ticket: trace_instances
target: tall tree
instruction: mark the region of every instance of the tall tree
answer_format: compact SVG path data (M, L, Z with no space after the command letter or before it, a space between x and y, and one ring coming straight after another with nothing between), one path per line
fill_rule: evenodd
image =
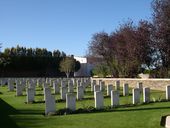
M66 55L64 52L59 52L61 51L57 50L57 54L60 56L52 55L52 52L44 48L39 48L33 49L35 48L30 48L22 47L18 45L17 47L7 48L2 52L0 57L2 58L2 57L4 58L0 60L1 61L0 68L0 74L3 74L7 76L48 76L59 76L63 75L59 70L59 65L61 61ZM2 63L2 61L5 62L4 59L7 60L10 56L10 64L8 66L7 64L9 63ZM6 72L3 72L4 71Z
M170 60L170 0L153 0L152 4L153 12L153 16L154 34L154 49L155 47L157 57L159 57L159 60L156 62L161 62L161 67L159 63L158 67L159 65L162 71L163 69L163 74L166 76L170 76L170 72L168 75L168 71L170 70L170 64L169 66Z
M139 72L142 64L146 64L149 68L152 59L150 53L151 52L150 47L151 26L152 26L149 22L145 21L140 21L139 25L135 26L132 21L125 22L127 23L121 25L120 28L110 34L104 33L105 32L95 34L92 38L92 40L89 45L89 49L90 53L97 57L102 57L103 59L109 67L111 72L114 77L135 77Z

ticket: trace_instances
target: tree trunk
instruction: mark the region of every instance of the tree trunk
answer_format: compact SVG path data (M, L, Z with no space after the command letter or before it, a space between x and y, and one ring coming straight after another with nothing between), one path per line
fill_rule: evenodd
M69 78L69 74L71 73L67 72L66 73L67 78Z

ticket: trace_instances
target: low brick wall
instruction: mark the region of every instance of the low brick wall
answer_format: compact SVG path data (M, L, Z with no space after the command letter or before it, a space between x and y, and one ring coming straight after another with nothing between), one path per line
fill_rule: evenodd
M106 86L108 84L113 84L114 86L115 82L115 81L119 80L122 87L123 83L128 83L129 85L129 87L135 88L137 86L137 82L142 82L144 87L150 87L152 89L156 90L160 90L165 91L167 85L170 85L170 79L145 79L129 78L90 78L93 80L97 80L97 84L99 80L105 81Z

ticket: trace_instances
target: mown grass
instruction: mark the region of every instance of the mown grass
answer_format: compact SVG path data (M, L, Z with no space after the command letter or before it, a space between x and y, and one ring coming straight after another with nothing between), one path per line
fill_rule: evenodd
M0 124L0 128L161 128L160 123L161 117L170 113L170 102L158 102L166 98L165 97L165 92L161 91L151 91L151 100L157 101L157 102L153 102L149 104L140 104L136 106L128 107L123 106L132 103L132 96L120 97L120 105L124 107L115 108L112 112L103 112L72 114L73 115L54 116L48 117L43 115L45 108L43 101L43 93L41 88L37 88L35 100L38 103L30 104L25 104L26 98L25 91L23 96L16 97L14 92L9 92L6 87L0 87ZM76 101L76 108L86 108L90 106L94 106L93 93L89 92L90 88L87 88L85 95L85 99L81 101ZM56 102L56 110L65 108L65 102ZM104 106L110 106L110 98L106 97L104 101ZM60 94L55 95L56 101L60 98ZM106 95L106 90L103 94ZM142 101L142 95L141 97L141 103ZM129 92L131 93L131 89Z

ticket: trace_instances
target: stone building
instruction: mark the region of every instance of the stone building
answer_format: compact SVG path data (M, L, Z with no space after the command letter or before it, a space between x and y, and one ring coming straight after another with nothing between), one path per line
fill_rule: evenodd
M76 72L74 74L75 77L84 76L90 76L91 73L90 72L92 68L92 65L88 64L87 59L86 57L75 57L73 58L80 62L81 66L81 68Z
M74 74L75 77L81 77L79 76L83 77L84 75L84 77L91 76L91 72L94 67L96 64L101 62L101 59L100 58L88 57L80 57L74 56L74 60L75 59L80 62L81 66L81 68L76 72Z

